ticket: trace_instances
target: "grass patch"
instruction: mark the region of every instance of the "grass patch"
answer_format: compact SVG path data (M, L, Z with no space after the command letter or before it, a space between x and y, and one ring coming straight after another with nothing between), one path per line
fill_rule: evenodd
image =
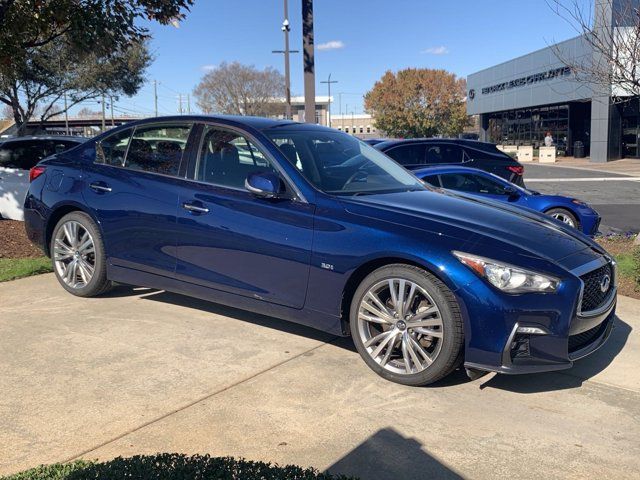
M290 465L282 467L268 463L247 461L243 459L237 460L231 457L211 457L207 455L195 455L190 457L182 454L158 454L150 456L136 456L129 458L118 457L106 462L89 462L81 460L66 464L56 464L39 467L2 478L4 480L111 480L120 479L143 480L310 480L357 480L352 477L322 473L314 469Z
M38 274L47 273L52 271L51 260L46 257L41 257L37 258L0 258L0 282L7 281L30 276Z
M640 246L634 244L634 236L623 235L619 236L611 236L598 238L597 240L614 258L618 265L618 286L620 294L640 299Z

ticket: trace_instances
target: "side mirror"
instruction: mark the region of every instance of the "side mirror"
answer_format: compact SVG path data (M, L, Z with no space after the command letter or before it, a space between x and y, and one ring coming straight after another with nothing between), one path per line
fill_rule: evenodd
M506 186L504 189L505 195L509 196L510 197L518 197L520 196L520 192L515 188L511 186Z
M245 188L254 195L261 198L277 198L280 192L280 177L272 172L261 172L259 173L252 173L248 175L245 181Z

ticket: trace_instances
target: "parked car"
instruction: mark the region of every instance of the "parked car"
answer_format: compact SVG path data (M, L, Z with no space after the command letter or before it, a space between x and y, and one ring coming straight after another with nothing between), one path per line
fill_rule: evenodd
M394 140L376 144L375 148L383 152L405 167L412 170L433 165L461 165L480 169L499 176L517 185L524 186L524 168L517 160L498 150L494 144L464 139L416 139Z
M45 157L61 152L78 145L86 140L80 137L62 136L33 136L29 137L14 137L0 140L0 218L4 218L16 220L23 220L23 202L29 186L29 170Z
M571 368L573 361L598 349L610 335L616 307L615 262L596 242L545 215L504 203L468 199L451 192L433 189L386 156L352 136L325 127L279 120L244 117L183 116L144 120L116 128L77 148L43 161L31 170L32 181L25 203L26 230L30 239L52 256L55 274L64 290L85 298L106 292L114 282L163 289L286 319L339 335L350 335L367 366L388 380L409 385L425 385L443 378L462 362L472 376L481 372L528 373ZM171 154L150 149L145 139L167 136L186 140L185 147ZM331 162L323 159L331 151Z
M373 146L374 145L387 141L388 140L376 138L372 138L370 139L364 139L363 141L369 145Z
M415 175L433 186L465 193L525 207L544 213L568 225L581 231L586 235L592 236L597 233L601 218L599 214L586 203L574 198L557 195L543 195L538 192L520 187L497 176L478 169L455 166L445 166L441 167L431 167L415 170Z

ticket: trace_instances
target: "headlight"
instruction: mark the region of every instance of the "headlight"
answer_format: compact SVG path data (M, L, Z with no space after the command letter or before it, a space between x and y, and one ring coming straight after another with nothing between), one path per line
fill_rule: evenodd
M507 293L522 293L531 292L548 293L557 291L559 280L553 277L541 274L493 260L457 251L451 252L464 264L497 288Z
M577 205L582 206L588 207L588 205L587 203L577 199L572 199L571 201L572 203Z

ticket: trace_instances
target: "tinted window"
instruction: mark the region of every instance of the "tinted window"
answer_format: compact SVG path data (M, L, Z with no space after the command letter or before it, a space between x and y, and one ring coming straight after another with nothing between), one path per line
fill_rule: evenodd
M96 162L116 166L123 166L125 157L133 129L126 129L117 133L116 133L105 138L96 144Z
M506 194L504 186L499 182L488 177L480 175L452 173L441 175L441 181L444 188L460 191L474 193L480 193L498 195L502 195Z
M459 146L451 144L437 144L433 145L428 145L426 151L426 164L443 164L460 163L463 161L462 150Z
M218 128L219 127L207 126L204 131L196 171L196 180L233 188L244 189L245 181L249 174L268 171L276 172L263 153L250 141L245 137L235 132Z
M35 140L20 141L6 142L0 146L0 166L10 168L14 168L28 170L34 166L46 156L44 148L44 142Z
M128 149L124 166L129 169L168 175L177 175L190 131L191 124L181 125L145 126L136 128Z
M438 175L430 175L422 178L422 180L432 186L436 187L440 187L440 181L438 177Z
M472 159L479 158L483 158L495 156L498 157L511 160L512 158L508 155L498 150L494 144L493 144L479 142L472 147L465 147L465 151L468 157Z
M425 164L425 144L404 144L391 149L385 153L402 165L420 165Z
M47 156L61 153L65 151L78 145L80 142L74 142L66 140L50 140L46 142L45 148Z

